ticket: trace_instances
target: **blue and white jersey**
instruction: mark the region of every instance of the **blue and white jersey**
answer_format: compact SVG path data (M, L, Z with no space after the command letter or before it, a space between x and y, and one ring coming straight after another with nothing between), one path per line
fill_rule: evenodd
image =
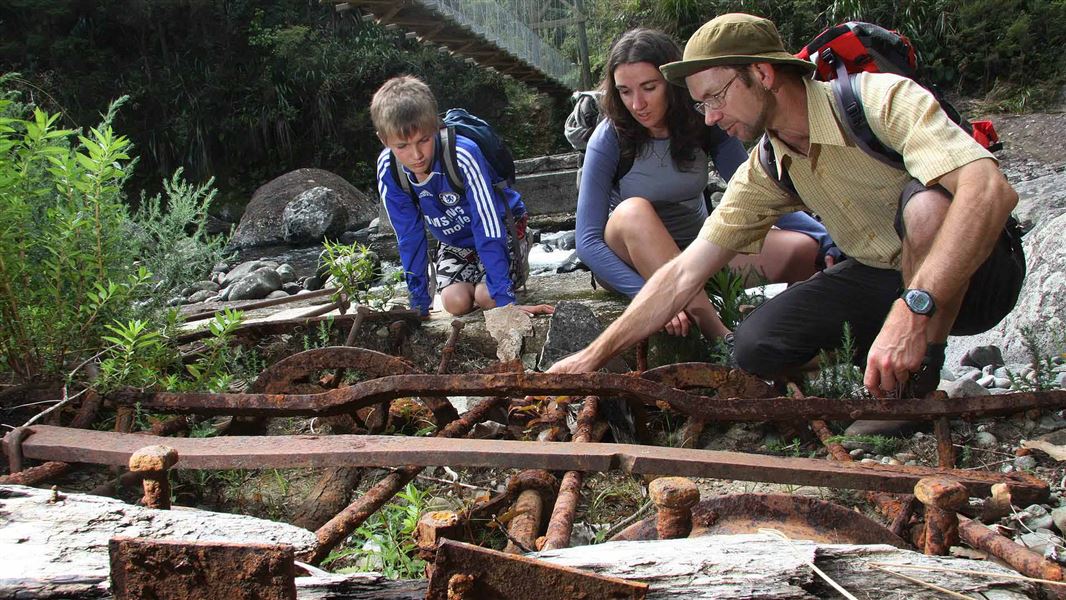
M428 246L423 222L437 239L448 245L475 250L485 269L488 292L499 307L516 302L509 274L509 252L504 201L508 203L515 219L526 213L518 192L508 187L500 194L492 185L499 179L474 141L460 135L456 136L457 161L466 192L461 194L451 188L441 160L441 140L437 135L432 170L428 179L420 183L406 167L399 165L403 176L407 176L418 199L417 205L393 178L390 166L391 153L386 147L379 156L376 169L379 193L397 237L399 250L409 291L411 308L427 312L432 303L428 290Z

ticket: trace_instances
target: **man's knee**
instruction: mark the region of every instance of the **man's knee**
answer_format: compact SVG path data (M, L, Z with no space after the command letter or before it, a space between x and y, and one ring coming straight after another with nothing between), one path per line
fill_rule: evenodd
M738 326L734 334L734 358L738 366L745 371L764 377L776 377L800 367L811 359L809 349L796 347L794 343L800 340L788 340L779 335L775 335L759 323L749 319Z
M905 244L921 247L929 246L942 225L951 203L951 197L943 188L935 187L925 189L912 194L905 202L902 211L902 231L900 232Z

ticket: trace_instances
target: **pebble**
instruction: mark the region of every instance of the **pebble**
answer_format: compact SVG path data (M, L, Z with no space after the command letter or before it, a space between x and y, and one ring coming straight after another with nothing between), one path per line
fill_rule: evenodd
M993 387L995 380L995 376L988 374L990 375L984 375L977 380L978 385L981 385L982 387L989 388Z
M992 434L986 431L980 431L973 437L973 444L979 448L994 448L998 443L998 439Z
M1050 512L1055 526L1060 532L1066 532L1066 507L1059 507Z
M857 459L863 457L866 453L864 449L860 448L855 448L848 453L852 458Z
M1010 389L1012 386L1011 379L1004 377L995 377L993 387L1003 389Z
M864 458L860 461L860 464L881 464L877 460L870 458Z
M1049 545L1053 545L1054 540L1058 537L1051 531L1047 529L1042 529L1030 533L1026 533L1020 536L1017 541L1037 553L1043 554Z
M1035 458L1027 455L1027 456L1015 457L1014 464L1015 468L1019 470L1029 470L1034 468L1037 466L1037 462Z
M912 461L917 459L915 454L910 452L898 452L893 457L902 462Z

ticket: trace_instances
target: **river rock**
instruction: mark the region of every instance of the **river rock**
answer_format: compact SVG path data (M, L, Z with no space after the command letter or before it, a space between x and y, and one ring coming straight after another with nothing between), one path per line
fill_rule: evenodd
M337 202L346 210L347 219L340 231L359 229L377 217L380 203L375 196L364 193L337 175L320 169L299 169L280 176L257 189L245 210L239 224L230 241L230 248L244 248L284 243L282 219L285 207L302 193L316 187L324 187L335 193Z
M276 270L284 283L296 282L297 278L297 274L291 264L285 263L286 264L279 265Z
M947 394L949 398L962 398L989 395L989 391L984 387L972 379L968 378L961 378L953 381L941 381L939 388Z
M554 314L552 315L546 341L542 349L538 365L539 369L543 371L562 358L585 348L603 331L603 327L591 308L578 302L562 301L556 305Z
M999 344L1006 363L1020 362L1027 363L1031 360L1022 333L1023 328L1031 327L1033 339L1044 353L1061 351L1058 338L1066 327L1066 245L1062 242L1066 237L1066 214L1062 214L1049 221L1040 223L1025 236L1023 243L1027 261L1028 272L1015 308L1002 322L988 332L972 336L949 338L947 365L960 358L966 349L993 343Z
M224 275L220 283L222 287L227 287L235 282L240 280L256 270L269 265L259 260L252 260L241 264L229 271Z
M188 297L188 303L196 303L203 302L209 299L217 296L217 292L208 290L200 290L195 292Z
M319 242L327 238L335 238L345 230L347 223L347 211L340 203L336 192L320 185L303 192L285 206L282 216L282 231L285 242L294 245L308 245Z
M986 345L972 348L964 354L960 360L959 365L966 367L974 367L978 369L983 369L988 366L995 368L1004 365L1003 357L1000 348L994 345Z
M239 300L262 299L266 297L272 292L280 289L282 285L281 276L271 267L262 267L233 284L229 289L228 300Z

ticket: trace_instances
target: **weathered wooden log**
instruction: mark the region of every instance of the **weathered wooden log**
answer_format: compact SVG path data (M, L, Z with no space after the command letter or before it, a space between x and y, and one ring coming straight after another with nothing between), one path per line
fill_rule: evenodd
M1015 572L992 563L953 558L928 556L886 545L825 544L799 540L790 542L765 534L742 534L640 542L611 542L590 547L577 547L537 553L530 557L613 577L648 582L651 586L647 599L684 598L688 599L763 598L790 600L841 597L814 573L809 564L813 563L857 598L882 598L887 590L902 598L931 598L936 594L929 589L875 569L872 563L891 563L904 565L977 570L990 573L1017 576ZM974 596L991 590L997 600L1029 598L1037 590L1029 584L1005 578L983 577L939 571L920 571L908 568L899 572L963 594Z

